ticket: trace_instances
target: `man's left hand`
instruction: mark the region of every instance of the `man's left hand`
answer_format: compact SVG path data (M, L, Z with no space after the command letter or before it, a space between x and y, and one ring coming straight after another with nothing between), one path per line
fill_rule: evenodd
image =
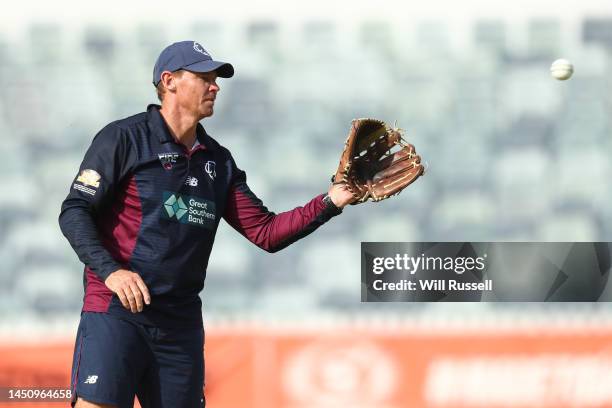
M347 205L352 203L356 201L356 199L351 192L349 192L344 183L338 183L336 184L332 184L328 192L328 194L332 201L338 208L342 209Z

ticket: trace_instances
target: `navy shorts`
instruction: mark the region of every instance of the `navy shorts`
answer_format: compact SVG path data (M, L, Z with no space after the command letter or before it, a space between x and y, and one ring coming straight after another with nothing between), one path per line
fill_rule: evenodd
M71 386L75 402L77 397L95 403L115 405L120 408L133 407L135 395L143 408L201 408L205 406L203 391L204 375L204 364L203 353L204 333L202 328L176 329L165 329L145 326L104 313L83 312L77 334L73 362Z

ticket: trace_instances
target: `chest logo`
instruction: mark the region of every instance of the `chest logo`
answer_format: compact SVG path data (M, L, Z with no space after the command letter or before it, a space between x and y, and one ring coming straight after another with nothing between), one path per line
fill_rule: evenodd
M209 176L213 181L216 177L216 163L213 161L207 161L204 166L205 173L206 172Z
M166 211L169 218L175 217L177 220L181 220L181 218L189 211L183 200L181 196L177 196L172 194L165 200L164 205Z
M163 210L161 213L161 218L171 221L194 226L203 227L209 229L214 229L216 216L215 205L213 201L200 197L185 195L164 191L163 194Z
M171 170L173 166L176 162L180 154L176 153L161 153L157 155L163 167L166 170Z

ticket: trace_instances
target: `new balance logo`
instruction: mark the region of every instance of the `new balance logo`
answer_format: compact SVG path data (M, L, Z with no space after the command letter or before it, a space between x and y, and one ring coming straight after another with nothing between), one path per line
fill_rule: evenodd
M185 185L193 187L197 187L198 185L198 180L196 177L188 176L186 180Z
M91 375L87 377L87 378L84 382L84 384L95 384L97 382L98 376L96 375Z

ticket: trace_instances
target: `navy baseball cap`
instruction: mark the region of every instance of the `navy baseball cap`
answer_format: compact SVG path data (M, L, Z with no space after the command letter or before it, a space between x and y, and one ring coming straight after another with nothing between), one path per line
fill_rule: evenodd
M194 72L207 72L216 71L219 77L228 78L234 76L234 68L230 63L214 61L208 52L196 41L182 41L173 43L164 49L160 54L156 62L153 73L153 83L156 87L161 79L161 74L165 71L174 72L183 69Z

